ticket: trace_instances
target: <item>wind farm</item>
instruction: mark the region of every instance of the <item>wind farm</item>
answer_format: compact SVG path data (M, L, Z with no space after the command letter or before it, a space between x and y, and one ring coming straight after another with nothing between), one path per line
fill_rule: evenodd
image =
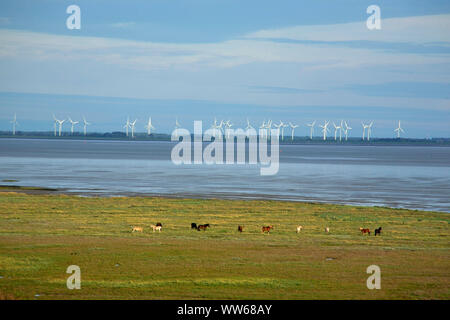
M321 135L315 135L316 120L305 121L279 120L273 124L273 119L262 120L255 133L259 138L272 139L270 131L273 126L277 130L280 144L290 144L294 143L309 144L358 144L362 143L379 144L446 144L448 139L444 138L427 138L406 137L400 119L393 123L392 130L395 134L394 138L382 137L373 137L372 133L374 121L367 122L361 121L361 136L351 134L351 122L347 120L332 121L324 119L323 124L319 124ZM0 137L12 137L31 138L42 137L68 139L118 139L141 140L164 140L169 141L171 135L170 130L158 132L154 124L154 119L150 115L144 127L145 131L136 131L137 118L130 122L130 116L126 117L126 121L121 130L117 131L113 130L108 132L94 131L88 133L86 128L92 124L87 121L85 115L81 116L82 132L77 131L77 126L81 122L73 120L71 116L60 119L53 114L53 132L39 131L26 131L23 125L20 131L17 131L18 122L16 113L14 113L11 123L11 131L0 131ZM211 127L215 134L220 134L225 139L229 138L233 128L241 128L246 132L255 128L251 125L251 121L248 117L234 123L229 119L220 119L215 116ZM284 139L284 128L290 128L290 139ZM174 130L183 128L176 116ZM330 123L333 127L333 139L327 139L330 132ZM64 124L67 120L70 125L70 130L64 131ZM308 128L306 130L297 131L302 128Z

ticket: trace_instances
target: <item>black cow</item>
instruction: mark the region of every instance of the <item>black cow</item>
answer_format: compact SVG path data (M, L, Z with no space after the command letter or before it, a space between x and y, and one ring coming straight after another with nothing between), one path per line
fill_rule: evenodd
M375 229L375 237L377 234L381 236L382 227L377 228L379 229Z

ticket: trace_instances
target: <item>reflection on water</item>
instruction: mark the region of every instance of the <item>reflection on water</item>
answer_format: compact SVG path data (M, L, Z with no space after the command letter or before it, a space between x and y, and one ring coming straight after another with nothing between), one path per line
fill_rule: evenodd
M170 153L173 143L169 142L93 141L0 139L0 179L18 179L14 184L66 189L70 192L115 195L137 194L232 198L256 198L387 206L450 212L449 196L450 192L450 148L442 147L326 146L280 145L280 172L274 176L260 176L258 165L174 165L170 160ZM4 186L10 183L1 182Z

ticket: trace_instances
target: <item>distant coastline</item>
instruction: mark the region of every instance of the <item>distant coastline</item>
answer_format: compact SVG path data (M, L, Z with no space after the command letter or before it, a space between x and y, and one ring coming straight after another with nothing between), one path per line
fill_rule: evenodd
M19 131L14 135L9 131L0 131L0 138L7 139L44 139L67 140L112 140L135 141L171 141L171 137L169 134L157 133L149 135L145 133L136 133L134 138L127 137L124 132L89 133L85 136L81 133L74 133L73 135L67 132L63 132L61 136L54 136L54 133L50 131ZM347 141L341 141L330 138L324 141L321 137L317 136L312 139L306 136L295 136L293 142L290 137L280 142L280 144L323 145L385 145L383 146L394 145L399 146L403 145L412 146L416 145L421 146L450 146L450 138L431 138L427 139L411 138L373 138L369 141L363 140L359 137L349 137Z

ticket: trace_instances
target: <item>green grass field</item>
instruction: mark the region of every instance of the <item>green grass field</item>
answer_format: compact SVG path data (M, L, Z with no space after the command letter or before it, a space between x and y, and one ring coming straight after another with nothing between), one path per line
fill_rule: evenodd
M89 198L61 195L30 195L4 191L0 196L0 298L7 299L449 299L450 270L449 231L449 214L373 207L375 208L271 201L204 200L155 198ZM381 290L369 290L366 286L366 268L374 263L381 268ZM78 265L81 269L81 290L69 290L66 286L66 270L69 265ZM383 226L382 237L360 236L359 227L374 229ZM212 224L210 229L204 233L190 229L191 222ZM163 231L153 233L149 226L158 222L163 223ZM272 234L261 234L261 225L274 225ZM144 226L144 233L131 233L131 226ZM237 225L246 226L242 235L237 232ZM295 233L298 224L305 227L300 234ZM327 225L330 229L330 235L323 231Z

